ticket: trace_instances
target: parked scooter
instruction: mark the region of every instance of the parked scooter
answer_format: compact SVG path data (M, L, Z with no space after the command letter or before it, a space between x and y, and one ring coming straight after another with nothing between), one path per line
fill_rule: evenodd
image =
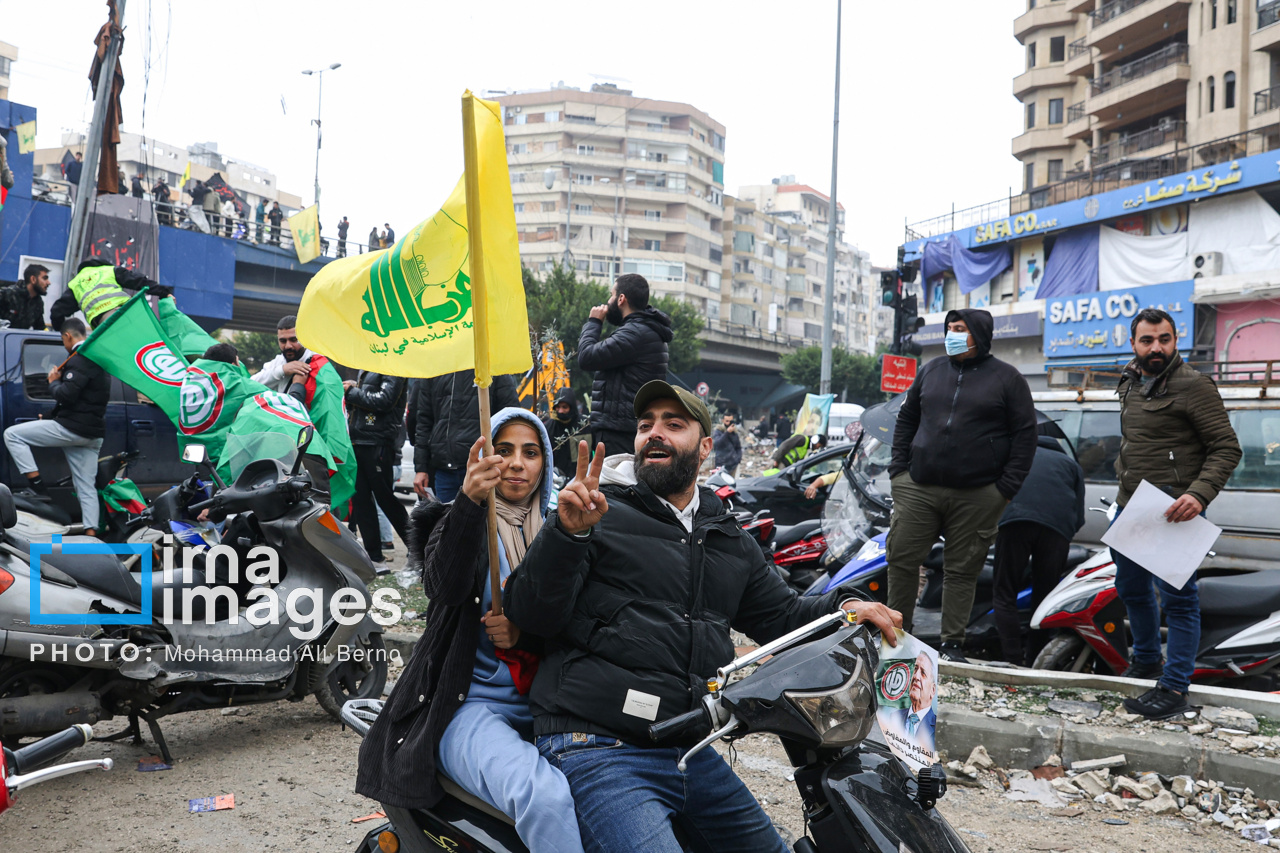
M99 525L97 538L102 541L116 543L149 541L147 525L137 517L146 506L139 491L127 475L128 465L139 457L139 451L118 453L100 458L95 479L99 502ZM36 499L21 494L12 496L18 512L17 531L23 535L37 540L55 535L80 535L85 533L77 503L70 510L50 500ZM57 487L71 485L70 475L52 484Z
M1197 578L1201 617L1201 634L1192 681L1271 692L1280 689L1280 572L1266 570ZM1130 650L1125 608L1115 589L1116 568L1109 549L1105 549L1067 574L1034 613L1030 627L1059 630L1035 659L1034 666L1039 669L1120 674L1129 666Z
M876 692L873 681L879 659L872 633L840 612L819 619L720 668L702 707L649 727L655 742L691 747L680 763L722 738L734 740L756 732L778 735L793 765L808 834L792 846L797 853L900 853L906 850L936 853L965 853L969 849L933 806L946 790L946 775L940 764L924 769L917 778L881 741L875 728ZM525 853L510 819L440 776L447 796L433 808L409 810L383 805L388 822L370 830L358 852L396 850L408 853L462 849L492 853ZM381 701L348 702L342 719L363 737L382 708ZM730 684L729 675L759 663L752 674Z
M157 722L166 715L192 710L302 698L311 693L336 719L345 700L380 696L388 671L381 626L373 621L367 584L375 575L366 553L323 501L313 500L310 476L300 468L313 429L303 431L292 470L274 458L247 463L234 482L205 499L182 505L189 480L154 501L169 514L197 516L206 508L213 522L235 514L217 549L191 548L178 559L169 551L174 570L167 579L160 560L148 576L111 553L77 553L73 546L104 546L94 538L71 536L54 543L35 543L12 530L17 515L8 488L0 488L0 647L0 736L6 740L58 730L69 722L93 723L126 714L135 740L140 739L138 720L146 721L166 761L170 756ZM44 615L58 614L64 624L42 624L32 619L33 601ZM184 460L205 463L203 446L188 445ZM31 559L39 554L39 587L33 591ZM377 608L394 612L394 606L379 602ZM145 615L145 624L127 624ZM182 570L189 556L191 572Z
M11 807L20 791L56 778L93 769L111 770L114 762L109 758L87 760L52 766L47 766L77 748L89 742L93 736L92 727L82 724L78 724L56 734L16 750L3 749L0 753L0 814Z

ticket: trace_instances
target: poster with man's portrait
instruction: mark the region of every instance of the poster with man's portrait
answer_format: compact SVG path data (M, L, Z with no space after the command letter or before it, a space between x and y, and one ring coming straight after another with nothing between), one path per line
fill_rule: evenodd
M821 395L813 394L806 394L804 402L797 414L795 425L795 432L810 437L821 434L826 434L828 426L831 405L834 399L834 394Z
M890 647L882 642L876 685L878 705L877 719L889 748L910 767L913 773L937 762L936 742L938 654L934 649L898 629L898 646Z

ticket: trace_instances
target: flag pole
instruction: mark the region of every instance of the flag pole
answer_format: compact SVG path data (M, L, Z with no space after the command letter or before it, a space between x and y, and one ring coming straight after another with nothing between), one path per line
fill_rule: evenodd
M464 136L464 154L466 209L474 325L473 330L475 353L475 381L478 392L480 424L487 454L494 453L491 425L491 407L489 390L492 380L489 359L486 286L481 229L479 163L474 114L476 107L472 93L468 89L462 97L462 120ZM502 615L502 592L499 563L496 503L496 489L491 489L488 498L487 540L493 615Z

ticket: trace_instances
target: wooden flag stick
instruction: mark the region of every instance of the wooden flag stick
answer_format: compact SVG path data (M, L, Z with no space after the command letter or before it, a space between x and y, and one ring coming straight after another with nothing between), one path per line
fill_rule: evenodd
M502 592L499 563L499 542L497 528L496 487L489 492L487 504L487 537L492 599L492 611L494 615L502 615ZM479 404L480 422L485 445L484 454L489 455L495 453L491 428L491 410L489 386L482 386L477 388Z

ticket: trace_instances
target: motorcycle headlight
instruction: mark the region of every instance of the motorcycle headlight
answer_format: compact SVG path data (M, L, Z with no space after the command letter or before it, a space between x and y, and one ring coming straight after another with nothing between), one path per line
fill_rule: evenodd
M874 720L876 707L870 670L860 656L856 656L854 670L844 684L832 690L816 691L784 691L784 695L807 720L819 736L823 746L838 748L856 745L868 736Z

